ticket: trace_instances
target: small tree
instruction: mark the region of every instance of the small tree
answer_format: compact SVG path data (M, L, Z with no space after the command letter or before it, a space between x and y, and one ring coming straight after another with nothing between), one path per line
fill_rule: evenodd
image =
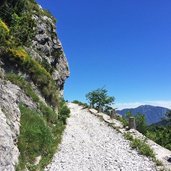
M108 105L110 105L114 102L115 98L111 96L108 96L107 92L108 94L108 91L107 90L103 88L99 88L99 89L94 90L90 92L87 95L86 93L86 98L92 106L96 108L100 108L100 107L104 108Z

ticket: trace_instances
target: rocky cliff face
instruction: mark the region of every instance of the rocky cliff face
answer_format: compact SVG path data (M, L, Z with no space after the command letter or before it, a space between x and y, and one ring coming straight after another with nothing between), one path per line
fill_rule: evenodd
M53 128L62 121L58 120L61 116L59 111L62 107L60 106L61 102L59 100L64 87L64 83L69 74L68 64L61 44L56 33L56 28L52 17L47 16L43 9L34 2L31 1L26 4L21 0L13 0L12 2L7 0L0 4L1 13L0 14L0 58L0 120L1 124L0 135L0 170L12 171L16 169L20 170L25 169L31 170L36 167L34 165L34 160L36 160L37 155L44 155L41 151L29 158L22 157L23 149L26 149L25 153L27 153L27 147L17 138L26 136L20 134L20 128L26 130L23 124L28 122L26 122L28 118L21 123L21 117L25 115L26 112L21 111L21 105L29 110L36 111L38 116L42 121L42 125L49 131L47 131L53 138ZM34 22L34 27L31 28L31 32L35 32L33 36L28 38L30 43L29 44L22 43L15 38L17 31L15 31L16 24L19 29L22 29L22 22L24 22L24 18L31 9L31 21ZM26 10L21 12L15 11L18 5L24 5ZM7 12L8 5L10 5L13 4L13 10L10 8ZM8 15L16 17L8 19ZM22 162L21 166L17 167L18 163ZM40 169L44 163L37 167ZM35 145L40 146L39 142ZM25 34L24 30L21 34ZM61 92L57 96L57 92ZM23 130L21 134L25 134ZM45 144L41 144L42 148ZM21 162L19 160L19 155L21 159ZM29 4L29 9L26 8Z
M28 48L28 52L37 60L45 63L48 64L51 69L53 69L52 74L53 79L55 80L60 90L63 90L64 83L69 74L68 64L66 59L62 45L56 34L56 28L55 24L52 19L47 17L48 16L42 16L34 15L33 17L36 22L36 34L34 40L33 39L31 48ZM42 10L40 6L39 5L40 10Z

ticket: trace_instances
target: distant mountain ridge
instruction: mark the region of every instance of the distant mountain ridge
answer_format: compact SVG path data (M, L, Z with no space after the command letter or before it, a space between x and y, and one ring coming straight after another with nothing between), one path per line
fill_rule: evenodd
M148 125L160 122L162 119L163 117L164 119L166 112L170 109L166 108L157 106L146 105L142 105L136 108L129 108L121 110L117 110L117 114L118 113L122 115L124 115L129 111L134 115L136 115L138 113L144 114L146 118L147 122Z

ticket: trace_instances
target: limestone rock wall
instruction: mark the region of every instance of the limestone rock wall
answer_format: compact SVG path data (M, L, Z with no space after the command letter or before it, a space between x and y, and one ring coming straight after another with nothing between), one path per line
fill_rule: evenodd
M54 21L46 16L38 16L34 15L33 17L36 22L37 25L35 29L36 29L36 35L33 41L32 40L32 44L31 48L28 48L28 51L32 57L41 62L44 63L48 64L51 69L53 79L55 80L60 90L63 90L64 83L66 79L70 74L67 60L61 43L56 33L56 27Z

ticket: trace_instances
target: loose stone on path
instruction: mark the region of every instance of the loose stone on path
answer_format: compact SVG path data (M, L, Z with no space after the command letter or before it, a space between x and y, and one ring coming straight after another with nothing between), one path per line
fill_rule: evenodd
M127 140L125 140L123 136L112 128L107 125L104 121L100 121L97 117L91 114L86 110L82 110L80 106L70 103L69 107L71 110L71 117L68 119L68 123L65 130L63 135L63 139L60 146L51 163L47 167L44 171L156 171L155 164L146 157L141 155L135 150L131 149Z

